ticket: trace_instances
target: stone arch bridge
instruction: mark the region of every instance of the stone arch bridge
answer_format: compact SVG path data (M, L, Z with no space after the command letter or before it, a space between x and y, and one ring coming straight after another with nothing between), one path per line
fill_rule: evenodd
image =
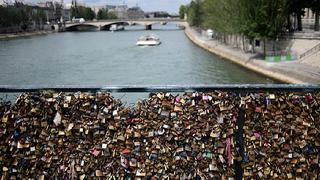
M132 25L140 25L144 26L146 30L152 30L152 25L156 24L160 24L164 25L168 23L174 23L180 26L184 27L186 26L186 22L182 20L178 19L139 19L135 20L116 20L96 21L89 21L82 23L68 23L63 27L63 31L75 31L83 29L87 29L106 30L110 30L110 28L113 24L127 26Z

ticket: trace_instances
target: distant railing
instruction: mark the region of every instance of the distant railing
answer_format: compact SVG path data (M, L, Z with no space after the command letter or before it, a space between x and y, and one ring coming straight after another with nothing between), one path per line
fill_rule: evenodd
M300 55L300 59L301 59L310 55L312 55L317 52L320 51L320 43L311 49Z
M288 32L283 32L282 34L281 32L280 38L285 39L305 39L316 40L314 39L320 40L320 33L316 32L296 32L292 33Z

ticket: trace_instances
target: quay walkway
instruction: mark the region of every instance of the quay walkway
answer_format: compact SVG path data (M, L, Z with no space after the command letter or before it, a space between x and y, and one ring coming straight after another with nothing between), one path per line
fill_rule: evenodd
M279 63L267 62L261 59L257 59L255 56L256 54L245 53L239 49L224 45L215 40L204 40L201 36L196 30L189 26L186 26L185 33L189 39L199 46L213 53L244 67L248 69L285 83L302 84L320 84L320 68L318 67L303 63L300 61L283 62Z

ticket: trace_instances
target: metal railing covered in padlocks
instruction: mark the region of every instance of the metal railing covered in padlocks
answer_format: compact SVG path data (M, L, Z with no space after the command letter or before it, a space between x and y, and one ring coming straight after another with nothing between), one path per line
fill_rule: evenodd
M1 176L5 178L38 177L45 179L49 177L86 179L94 177L118 179L122 178L171 179L202 179L283 178L319 178L320 120L320 89L318 85L291 85L272 84L268 85L234 85L150 86L56 86L52 87L40 86L0 86L0 93L22 93L13 105L0 103L1 137L0 146ZM110 93L123 93L150 92L149 97L137 103L134 108L128 108L122 105L121 101L113 98ZM180 95L170 94L174 92L183 93Z

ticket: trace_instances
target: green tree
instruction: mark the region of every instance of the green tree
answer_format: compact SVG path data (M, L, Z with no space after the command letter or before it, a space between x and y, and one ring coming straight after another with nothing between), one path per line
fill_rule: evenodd
M320 29L319 19L320 17L319 18L320 14L320 0L308 0L308 2L307 2L309 9L310 7L313 12L314 12L315 16L315 22L314 29L315 31L319 31Z
M109 18L108 15L108 10L106 9L100 9L97 14L97 19L99 20L104 19L108 19Z
M201 2L203 2L200 0L193 0L195 1L191 1L191 2L188 9L188 23L192 26L200 26L202 24L203 14Z
M97 18L98 20L107 19L117 19L117 17L115 13L114 12L110 12L106 9L100 9L97 14Z
M297 27L298 31L302 31L303 30L302 23L302 15L303 17L305 13L304 8L306 8L308 2L304 0L287 0L286 3L287 16L293 15L294 16L296 21L297 21ZM291 24L290 19L289 17L288 20L288 24Z
M79 6L74 6L76 7L72 7L71 10L72 17L79 18L83 18L87 20L91 20L95 18L96 16L94 11L89 7Z
M284 30L285 26L286 18L286 0L263 0L257 1L243 0L241 6L241 7L246 6L248 7L242 13L242 19L243 25L241 26L241 30L248 38L252 40L252 39L257 38L267 40L271 40L275 41L278 37L280 33ZM264 54L266 54L266 49L264 45ZM249 1L252 3L247 3L244 1Z
M181 5L179 9L179 13L180 19L184 19L185 17L186 12L187 14L188 9L189 8L185 5Z
M237 9L237 5L238 5L237 1L229 0L205 0L202 5L203 7L204 12L202 16L203 24L205 27L210 28L218 32L223 33L237 33L239 29L239 25L237 24L239 16L239 13Z
M118 19L117 15L113 12L108 12L108 19Z
M201 4L205 14L202 14L203 26L214 30L223 36L222 38L229 34L236 34L243 35L249 39L252 44L255 39L276 40L281 32L283 31L286 20L286 0L216 0L206 0Z
M29 16L30 16L27 12L27 11L26 7L22 6L16 7L17 6L2 7L1 5L0 10L0 24L2 27L17 26L15 25L27 24L29 20Z
M45 13L43 9L33 9L33 7L25 5L19 2L17 2L12 6L8 6L6 7L0 6L0 27L4 27L17 26L22 27L20 28L25 29L28 27L29 23L33 21L39 24L44 22L46 18L46 17Z
M71 16L77 18L83 18L87 20L91 20L95 18L96 16L95 12L89 7L79 6L75 6L71 8Z

